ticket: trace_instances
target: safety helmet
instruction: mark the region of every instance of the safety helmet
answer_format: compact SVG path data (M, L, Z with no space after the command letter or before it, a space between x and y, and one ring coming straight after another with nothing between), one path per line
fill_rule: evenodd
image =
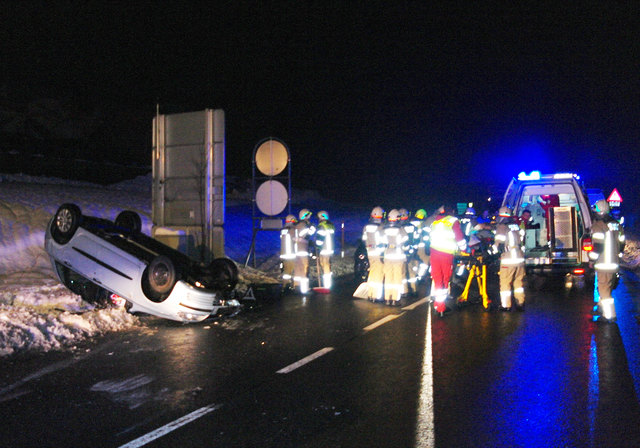
M603 199L599 199L595 204L595 205L594 209L597 214L601 215L605 215L609 213L610 209L609 205L607 201Z
M465 215L474 216L475 216L475 209L472 207L467 207L465 211Z
M299 219L302 221L310 218L312 214L310 210L306 209L302 209L299 213Z
M378 219L382 219L384 216L384 210L382 207L378 206L377 206L373 208L371 212L371 218Z
M396 209L392 209L388 214L388 221L390 222L394 222L399 220L400 218L400 212Z
M320 210L317 214L318 219L322 221L325 220L329 220L329 216L327 212L323 210L321 212Z
M287 215L285 219L285 223L295 223L297 222L297 218L294 215L290 214L288 215Z
M499 208L499 216L502 217L511 217L512 215L512 211L508 206L504 206Z
M424 219L426 216L426 210L422 209L418 209L415 213L414 216L418 219Z
M408 219L409 217L409 212L407 209L403 208L402 208L398 210L399 214L399 219L403 221Z

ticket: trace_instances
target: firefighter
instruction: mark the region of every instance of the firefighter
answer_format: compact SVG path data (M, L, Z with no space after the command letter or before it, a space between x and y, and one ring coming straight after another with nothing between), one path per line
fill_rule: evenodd
M318 272L318 278L322 280L322 287L330 289L332 284L331 258L334 253L334 242L335 226L329 219L329 214L324 210L317 213L317 216L319 221L316 235L316 246L319 251L318 257L320 272Z
M295 235L296 231L295 226L297 222L297 218L293 215L288 215L285 219L285 224L280 233L281 252L280 255L282 271L282 280L283 278L285 288L293 289L293 280L296 256L295 239Z
M454 254L458 251L462 251L466 250L467 242L461 229L459 220L454 216L452 208L443 206L439 208L438 213L430 227L430 254L432 285L430 294L434 303L434 309L442 315L446 310L446 300L449 294L449 284L453 270Z
M414 226L414 243L416 246L416 252L418 263L417 280L420 281L427 273L430 261L429 258L429 250L428 246L429 240L429 235L428 226L425 225L426 211L423 209L418 209L415 213L412 222Z
M308 209L302 209L299 213L299 221L295 226L295 237L294 242L296 246L296 259L294 271L294 286L298 288L300 293L304 294L308 293L309 289L308 266L309 268L309 241L315 232L315 228L310 221L312 214Z
M366 247L367 255L369 262L369 272L367 281L368 287L368 298L370 301L381 300L383 291L383 267L382 254L383 245L382 222L385 213L382 207L377 206L372 209L369 222L364 226L362 239Z
M419 261L417 254L417 241L415 237L416 231L416 227L413 221L409 219L410 217L410 212L406 209L402 208L398 210L400 218L399 219L399 224L404 230L407 236L407 240L403 246L406 259L404 266L404 294L410 295L416 293L417 277Z
M388 220L383 229L384 259L384 296L386 304L392 306L398 305L405 288L405 276L406 256L404 250L408 237L403 227L400 223L400 214L398 210L392 209L388 215Z
M474 207L470 206L466 208L465 212L461 218L460 217L460 222L462 230L465 236L468 240L473 230L477 224L477 218Z
M512 307L512 294L515 301L516 310L524 310L525 300L524 286L525 266L523 240L523 234L517 221L513 216L512 211L509 207L504 206L499 209L499 214L493 247L493 251L500 254L500 264L499 281L501 305L500 309L504 311L510 311Z
M610 215L610 209L606 200L602 199L597 201L594 208L595 214L592 229L593 250L588 255L593 262L596 273L596 284L594 288L594 320L603 319L607 321L615 321L616 315L614 300L612 292L616 285L619 266L619 258L624 249L625 237L620 223Z

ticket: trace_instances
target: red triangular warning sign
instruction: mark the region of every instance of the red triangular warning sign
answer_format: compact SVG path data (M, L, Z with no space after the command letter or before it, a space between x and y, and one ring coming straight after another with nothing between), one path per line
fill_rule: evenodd
M622 199L619 193L615 187L614 189L611 193L607 199L607 202L622 202Z

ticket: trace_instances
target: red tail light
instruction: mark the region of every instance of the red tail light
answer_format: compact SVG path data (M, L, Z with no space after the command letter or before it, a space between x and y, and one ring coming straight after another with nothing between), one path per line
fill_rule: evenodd
M573 274L576 275L583 275L585 273L585 269L583 268L577 268L573 270Z
M584 238L583 241L582 246L582 250L588 252L592 251L593 250L593 246L591 238Z

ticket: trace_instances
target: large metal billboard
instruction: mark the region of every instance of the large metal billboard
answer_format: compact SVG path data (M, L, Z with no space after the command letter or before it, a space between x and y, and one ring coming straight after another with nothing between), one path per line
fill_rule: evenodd
M153 162L152 217L154 228L154 236L160 239L177 238L186 240L174 242L180 250L201 261L209 261L214 257L224 256L225 164L225 126L223 110L207 109L203 111L164 115L158 114L153 121Z

